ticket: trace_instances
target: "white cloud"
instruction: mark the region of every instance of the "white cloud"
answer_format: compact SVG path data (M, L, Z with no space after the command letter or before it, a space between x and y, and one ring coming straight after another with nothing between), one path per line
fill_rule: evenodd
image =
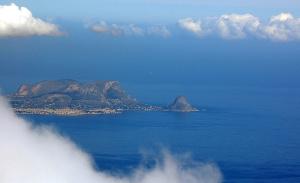
M224 39L243 39L249 37L254 37L262 39L268 39L276 41L285 41L300 40L300 18L295 18L292 14L288 13L281 13L281 14L271 17L269 21L265 22L262 21L257 17L251 14L229 14L221 15L220 17L201 20L196 21L190 18L182 19L178 21L180 26L184 29L193 33L199 36L208 35L214 34L219 36Z
M168 30L166 26L146 26L144 27L138 26L134 24L109 24L104 21L100 21L102 22L93 25L89 28L93 31L102 34L108 34L114 36L125 36L123 35L130 36L148 36L153 35L165 37L169 37L171 34L169 30Z
M144 35L144 30L141 28L133 24L127 25L109 24L104 21L100 21L102 22L95 24L91 26L91 30L98 33L104 33L109 34L113 36L131 35L142 36Z
M238 39L245 38L250 32L250 34L255 33L258 29L260 25L260 22L258 18L250 14L245 14L241 15L237 14L232 14L228 15L223 15L219 18L218 19L216 23L217 25L217 30L222 38L229 39Z
M133 174L127 175L111 175L107 173L95 170L90 156L81 150L69 140L55 133L49 128L44 126L34 127L28 122L15 115L11 109L5 104L4 100L0 96L0 177L1 183L65 183L67 182L78 183L167 183L171 182L178 183L220 183L222 178L218 168L210 164L198 164L193 163L194 166L182 166L181 161L178 161L168 154L165 154L163 161L159 163L151 169L141 168L137 169Z
M287 13L281 13L281 14L271 17L271 18L268 24L263 26L262 29L263 37L278 41L300 40L300 18L294 18L293 14Z
M56 25L51 23L46 22L38 18L35 17L34 18L32 14L27 8L23 7L19 7L14 4L10 4L12 5L0 5L0 37L26 36L39 35L59 35L63 34L61 33Z
M106 33L110 31L110 30L106 22L102 21L101 22L92 26L91 29L92 31L102 33Z
M205 32L203 28L202 27L202 22L199 20L194 20L191 18L186 18L184 19L180 19L178 22L180 27L195 34L199 36L203 36Z

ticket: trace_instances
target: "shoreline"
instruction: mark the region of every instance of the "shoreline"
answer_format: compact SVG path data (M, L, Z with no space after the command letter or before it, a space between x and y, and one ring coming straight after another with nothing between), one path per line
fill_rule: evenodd
M87 110L73 109L68 108L56 109L46 109L48 108L43 109L39 108L13 108L13 110L16 114L20 114L27 115L25 114L34 115L48 115L67 116L71 116L90 115L106 115L119 114L123 112L120 110L106 108L100 109Z
M16 114L27 115L46 115L67 116L71 116L92 115L109 115L122 114L122 113L127 111L140 112L168 112L183 113L198 112L201 111L197 109L185 111L175 110L171 110L160 108L155 108L135 109L118 109L104 108L98 109L84 110L78 109L64 108L60 109L40 108L13 108L13 110Z

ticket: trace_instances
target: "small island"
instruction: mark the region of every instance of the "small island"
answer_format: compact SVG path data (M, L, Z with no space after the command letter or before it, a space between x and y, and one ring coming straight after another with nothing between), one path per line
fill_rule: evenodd
M200 111L196 108L192 107L192 105L190 104L185 96L178 96L171 105L168 106L168 108L170 111L179 112L193 112Z
M118 81L96 81L87 83L83 83L73 80L49 80L47 81L43 81L33 84L22 84L16 92L8 96L8 98L15 112L19 114L29 114L52 115L61 115L70 116L90 114L116 114L121 113L124 111L162 111L185 112L194 112L198 110L190 105L187 100L186 97L182 96L177 97L171 105L167 106L150 105L139 102L134 98L127 94L127 92L123 89Z

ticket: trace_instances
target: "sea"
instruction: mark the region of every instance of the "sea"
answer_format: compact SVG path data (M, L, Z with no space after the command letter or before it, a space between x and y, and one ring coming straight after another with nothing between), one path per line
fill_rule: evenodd
M179 156L188 154L195 162L212 163L218 166L223 176L223 182L230 183L300 183L300 88L261 87L255 86L210 86L151 84L128 84L124 86L128 92L142 102L151 104L164 105L170 104L177 95L185 95L193 105L201 111L188 113L164 112L125 112L121 114L107 115L61 116L25 115L21 116L31 121L35 125L47 125L53 127L57 132L70 139L82 149L91 155L95 163L95 168L112 173L127 173L140 166L147 155L149 159L148 164L151 169L151 157L155 154L166 151Z

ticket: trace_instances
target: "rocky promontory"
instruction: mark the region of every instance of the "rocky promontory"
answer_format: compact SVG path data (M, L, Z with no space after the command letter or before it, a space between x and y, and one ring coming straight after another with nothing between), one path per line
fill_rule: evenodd
M190 104L185 96L180 96L176 97L176 98L173 103L168 106L168 110L176 112L192 112L199 111L199 110L195 108Z

